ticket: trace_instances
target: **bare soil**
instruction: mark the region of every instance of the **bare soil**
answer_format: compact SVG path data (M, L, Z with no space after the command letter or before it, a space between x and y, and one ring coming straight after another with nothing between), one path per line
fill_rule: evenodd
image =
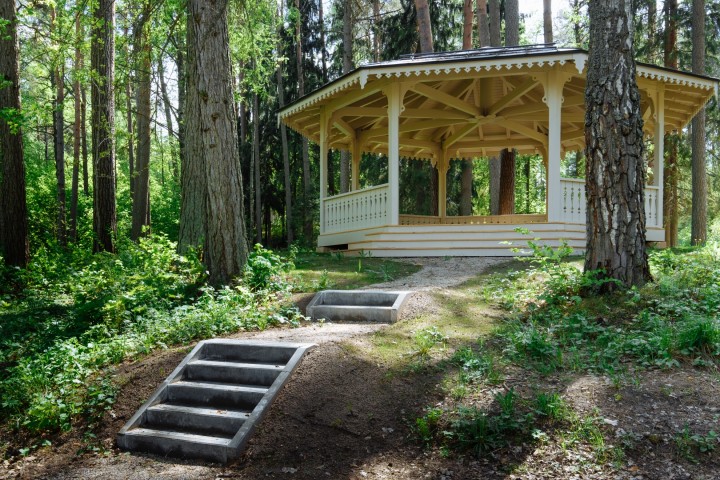
M0 465L0 478L96 479L349 479L448 480L471 479L720 479L720 459L716 453L689 460L677 447L676 437L686 424L694 432L720 431L720 382L713 372L686 367L669 371L648 371L618 386L606 378L585 375L573 377L539 377L518 371L497 389L513 387L521 392L541 388L555 388L577 411L602 417L606 442L625 446L625 459L597 462L589 448L563 449L559 442L533 443L481 459L469 455L445 457L439 451L422 449L413 439L410 427L426 406L447 404L454 401L443 394L440 384L444 372L431 368L416 372L401 372L377 360L371 360L362 352L372 334L384 325L324 324L239 334L235 337L315 342L319 345L307 355L268 413L240 459L227 466L120 452L115 446L114 435L158 385L171 372L191 347L169 349L118 367L114 377L122 387L114 408L106 414L96 438L101 453L78 453L88 442L75 432L53 438L53 445L22 459ZM410 318L438 310L436 290L448 289L482 272L493 260L483 259L408 259L423 264L423 270L407 278L373 287L416 290L403 317ZM493 389L488 389L478 403L492 398Z

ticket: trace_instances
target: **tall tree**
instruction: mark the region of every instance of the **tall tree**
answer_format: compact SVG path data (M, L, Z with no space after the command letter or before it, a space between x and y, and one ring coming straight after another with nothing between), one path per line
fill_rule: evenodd
M434 51L432 31L431 22L430 11L427 0L414 0L416 9L417 21L420 45L420 49L422 53L432 52Z
M353 2L350 0L343 1L343 24L342 39L343 53L342 57L343 61L343 74L349 73L353 68L353 13L352 6ZM340 191L343 193L350 191L350 156L348 150L342 150L340 154Z
M53 105L53 140L57 194L57 207L56 238L60 246L65 246L67 242L66 203L65 158L64 125L64 102L65 96L64 73L64 57L62 51L57 44L53 46L58 49L58 53L51 62L51 84L54 90ZM58 25L57 11L55 6L51 6L50 10L51 22L51 37L53 37L53 43L60 42L61 32Z
M665 154L666 152L664 175L664 189L663 189L665 240L667 247L675 247L678 243L678 222L679 218L678 205L678 143L675 135L667 134L665 138ZM674 69L678 69L677 34L677 14L678 4L677 0L665 0L664 5L665 28L664 37L664 66Z
M260 137L260 105L257 91L252 93L253 104L252 108L253 122L253 172L255 189L254 193L255 201L255 228L256 232L255 243L262 243L262 213L263 207L262 202L263 186L260 175L261 174Z
M194 133L186 138L182 180L180 238L180 248L202 247L203 260L209 271L209 281L213 284L225 284L242 272L248 257L244 214L242 176L240 168L232 87L227 18L227 0L188 0L187 31L188 62L187 89L187 130Z
M515 196L515 179L516 153L514 149L503 149L500 154L500 184L498 214L503 215L514 214ZM519 45L519 9L518 0L505 0L505 46L508 47Z
M544 39L544 43L553 43L552 14L552 0L543 0L543 23Z
M91 89L92 111L91 124L92 132L93 182L94 183L93 198L94 213L93 222L95 237L93 251L102 251L115 252L115 236L117 232L116 206L115 155L115 142L114 138L115 128L114 81L114 52L115 0L98 0L93 16L91 61L92 77Z
M80 16L82 12L77 12L75 18L75 49L73 86L74 108L73 139L73 156L71 190L69 234L71 241L75 242L77 238L78 205L79 189L79 177L81 150L82 116L81 73L84 67L84 61L82 49L82 45L84 34Z
M501 168L501 159L497 157L492 157L488 159L489 165L489 177L490 215L498 215L500 212L500 190ZM501 46L501 29L500 0L488 0L489 20L489 32L490 46L497 47Z
M618 280L625 286L641 285L650 279L646 250L644 192L646 175L643 163L643 124L640 108L640 96L636 81L636 67L634 58L632 4L631 0L600 0L590 2L590 43L586 95L586 133L587 245L584 271L600 270L605 277ZM600 288L601 292L618 288L615 282L607 282Z
M292 193L292 184L288 142L287 128L285 123L281 122L280 128L284 178L286 237L288 247L294 242L293 208ZM285 93L283 63L278 62L276 73L278 98L278 106L281 110L285 105ZM278 28L282 28L283 1L278 8ZM282 51L282 45L278 43L278 51Z
M692 214L691 241L693 245L704 245L707 239L707 188L706 167L705 163L706 119L705 109L703 107L692 121ZM696 74L705 74L705 0L693 0L692 5L692 71Z
M151 98L152 68L152 51L150 39L150 2L145 2L138 16L133 29L133 48L136 86L135 90L136 98L135 104L136 108L137 143L135 159L135 172L132 208L132 218L131 239L136 241L142 236L145 229L150 226L150 204L149 200L151 139L151 117L152 113Z
M313 235L313 216L310 210L312 194L312 187L310 175L309 145L306 137L302 135L302 156L303 176L304 198L303 219L304 235L306 244L311 244ZM297 12L296 27L296 58L298 89L298 97L305 96L305 81L304 76L302 34L303 16L300 7L300 0L295 0L295 7Z
M0 0L0 253L7 265L23 267L27 265L29 258L28 225L24 160L21 126L21 113L19 67L19 46L17 30L17 18L14 0Z
M461 186L460 215L467 216L472 214L472 194L473 172L473 163L472 159L462 159ZM468 50L472 48L473 6L472 0L464 0L463 17L463 50Z
M478 45L482 48L491 45L490 34L488 22L488 7L487 0L477 0L477 17L478 39Z

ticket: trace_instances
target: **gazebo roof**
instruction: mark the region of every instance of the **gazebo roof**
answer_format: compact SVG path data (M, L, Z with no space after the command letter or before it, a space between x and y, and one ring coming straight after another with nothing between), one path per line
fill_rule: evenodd
M492 48L454 52L405 55L396 60L364 65L290 104L279 112L279 120L313 141L319 141L321 110L328 123L330 148L349 149L352 142L358 142L362 151L386 153L388 143L387 98L383 91L396 82L400 84L403 101L400 116L400 155L418 158L436 158L442 148L455 158L490 155L510 146L523 153L544 152L547 148L549 123L548 107L545 103L545 86L557 80L564 82L561 116L562 126L561 143L564 150L584 147L584 95L586 80L588 52L581 49L556 48L552 43L520 47ZM637 77L646 132L653 133L657 104L664 105L664 127L666 132L682 129L718 90L718 79L637 63Z

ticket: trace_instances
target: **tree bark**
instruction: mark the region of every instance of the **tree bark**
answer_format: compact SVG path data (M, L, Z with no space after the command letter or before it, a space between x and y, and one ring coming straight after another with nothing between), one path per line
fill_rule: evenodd
M178 179L179 177L179 169L178 154L175 141L177 138L177 133L174 127L172 104L168 92L164 69L164 56L160 54L158 61L158 75L166 122L166 126L168 133L168 140L171 145L171 155L170 168L173 178Z
M416 9L418 32L419 33L420 49L422 53L433 52L434 50L431 23L430 12L427 0L414 0Z
M0 38L0 76L7 84L4 88L0 88L0 110L5 111L6 115L0 117L0 254L7 265L25 267L29 260L28 221L27 214L23 141L19 116L16 123L12 121L13 116L21 114L19 67L19 47L17 29L17 18L14 0L0 0L0 19L7 22Z
M81 94L80 73L84 67L83 62L83 55L81 45L84 36L79 12L75 19L75 32L76 36L75 41L74 77L73 86L74 108L73 139L73 158L71 191L69 233L70 241L77 242L78 199L79 193L79 176L81 149L82 99Z
M518 0L505 0L505 47L519 45L519 9Z
M460 215L467 216L472 215L472 194L473 172L473 164L472 159L462 159L461 182ZM473 6L472 0L465 0L463 12L464 17L463 36L463 50L468 50L472 48Z
M185 146L185 134L186 130L185 123L185 112L187 85L187 75L185 63L185 55L186 45L185 38L178 34L176 42L177 56L176 62L177 70L178 106L177 111L177 125L179 156L179 161L181 168L184 164Z
M678 221L679 217L678 210L678 151L677 138L673 135L667 134L664 141L666 155L664 173L664 187L663 191L665 240L667 247L675 247L678 243ZM665 24L664 41L664 66L677 70L678 64L677 39L677 12L678 4L677 0L665 0L664 7Z
M373 0L373 41L374 61L376 62L380 61L380 48L381 40L380 23L381 19L380 12L380 0Z
M135 123L133 119L132 92L132 81L130 73L128 71L125 87L125 96L126 124L128 137L127 140L129 176L129 189L131 202L135 202L135 193L136 175L135 168L136 164L135 159L135 135L134 131ZM131 44L129 36L129 18L124 28L124 37L127 39L125 43L125 53L128 63L131 58L130 48ZM128 17L133 16L128 11Z
M313 216L311 212L312 200L312 187L310 175L309 148L307 137L302 136L302 155L303 175L304 197L303 213L304 235L304 240L307 245L313 244ZM300 0L295 0L295 6L299 13L296 25L296 55L297 67L298 89L298 97L302 97L305 93L304 82L303 55L302 42L302 23L303 25L302 13L300 9Z
M587 166L586 171L587 209L587 248L584 268L586 272L600 270L605 277L618 280L625 286L639 286L651 279L645 247L646 239L644 198L645 172L643 161L643 124L640 108L640 96L636 81L636 66L634 61L632 3L625 0L598 0L590 3L590 44L586 93L586 148ZM600 291L611 291L619 286L613 282L608 282L599 287Z
M501 27L500 4L500 0L488 0L489 10L489 26L490 46L501 46Z
M89 176L87 138L87 104L86 85L81 85L81 122L80 129L82 158L83 178L83 193L87 198L89 195Z
M498 215L500 210L500 184L501 166L499 157L493 157L488 159L489 163L489 193L490 199L489 203L491 215ZM500 4L500 0L489 0L488 4L489 8L489 30L490 46L497 47L501 46Z
M57 203L56 236L59 245L63 247L67 245L66 191L65 168L64 118L64 100L65 96L64 73L64 59L56 58L53 62L51 73L51 84L54 90L53 109L53 144L57 191L56 195ZM60 35L57 25L57 13L55 7L51 7L50 11L51 21L51 36L56 37Z
M260 112L258 94L253 91L253 170L255 189L254 193L255 199L255 223L256 235L255 239L256 243L262 243L262 194L261 171L260 142Z
M552 0L543 0L543 23L544 39L544 43L548 44L554 42L553 36L552 21Z
M707 240L707 184L705 158L706 122L705 108L703 107L692 121L692 211L691 244L696 245L704 245ZM705 74L705 0L693 0L692 5L692 71L696 74Z
M488 22L488 15L487 11L488 9L487 0L477 0L478 42L481 48L491 45L490 32Z
M92 34L94 41L92 45L91 65L93 73L91 87L92 113L91 124L92 130L93 176L94 181L93 198L94 209L93 222L95 238L94 251L115 252L115 237L117 233L116 206L115 193L116 189L115 174L115 132L114 127L115 117L114 94L114 48L115 4L114 0L99 0L94 15Z
M516 158L515 150L504 149L501 153L500 158L501 169L500 174L500 184L499 215L511 215L514 213L515 199L515 170Z
M131 239L137 241L144 235L144 231L149 225L149 180L149 168L151 148L151 92L152 54L149 33L149 8L145 7L134 29L134 42L133 51L136 56L135 63L135 76L137 84L136 91L136 109L137 143L134 194L132 205L132 216Z
M343 74L349 73L353 68L353 25L352 0L345 0L343 4ZM340 186L341 194L350 191L350 156L348 151L342 150L340 154Z
M187 116L187 131L194 132L186 140L185 164L182 169L182 194L180 234L181 248L201 245L204 262L208 270L210 283L215 285L226 284L243 271L248 255L244 214L242 178L239 160L236 125L237 116L234 106L232 89L226 0L188 0L187 31L188 61Z
M281 134L281 138L283 162L285 197L286 236L288 247L294 242L292 199L292 181L290 175L290 167L287 128L282 121L280 126ZM285 104L284 93L284 85L282 67L278 65L277 74L278 96L279 109L283 108Z

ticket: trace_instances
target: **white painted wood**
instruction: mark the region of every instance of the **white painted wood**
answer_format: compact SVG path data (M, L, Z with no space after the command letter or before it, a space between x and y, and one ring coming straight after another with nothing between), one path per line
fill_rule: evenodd
M399 119L402 103L400 83L395 82L385 90L388 103L388 172L389 194L388 223L393 224L399 224Z
M587 202L586 198L585 181L581 179L561 178L560 184L561 196L562 214L561 219L566 222L580 224L586 224L586 208Z
M324 217L325 221L323 234L344 232L386 225L389 217L389 205L390 189L388 184L355 191L326 198L324 202Z
M565 79L556 71L550 71L547 75L547 79L545 83L545 101L548 107L549 123L547 159L547 213L549 222L560 221L562 217L562 204L560 178L561 141L562 127L561 121L562 93Z
M328 158L327 160L328 146L328 127L326 119L326 113L324 108L322 108L320 114L320 181L320 193L319 197L320 207L320 232L321 234L325 232L326 219L325 218L325 203L327 192Z
M658 187L657 215L656 226L662 227L664 214L663 192L664 186L664 139L665 123L664 84L659 84L658 88L656 106L656 113L654 137L654 162L655 166L654 179L654 185ZM646 227L650 226L647 221L650 217L646 213Z
M661 228L662 226L662 198L659 187L651 186L647 186L645 189L645 204L646 224L646 228L656 227Z
M359 139L357 134L355 134L352 146L351 169L351 190L355 191L359 189L359 170L361 158L361 147Z

